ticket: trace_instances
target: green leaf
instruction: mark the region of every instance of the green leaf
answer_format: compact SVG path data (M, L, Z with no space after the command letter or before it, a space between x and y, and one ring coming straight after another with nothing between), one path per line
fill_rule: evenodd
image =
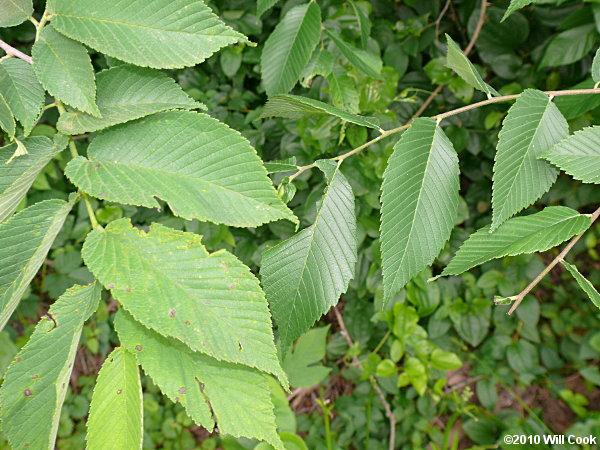
M570 29L559 34L552 39L546 49L543 57L539 64L539 68L567 65L580 60L592 50L596 44L598 36L594 23L583 25Z
M458 158L451 142L433 119L419 118L412 122L411 127L404 133L395 147L384 174L381 200L382 206L381 245L383 272L384 298L386 303L415 276L433 262L449 238L458 212L459 194L459 165Z
M295 86L303 70L308 63L315 48L319 41L321 29L321 11L317 3L311 2L304 5L297 6L289 10L283 19L276 27L265 43L261 57L262 77L263 83L268 96L287 93Z
M271 8L280 1L278 0L257 0L257 16L260 18L264 13L265 12Z
M88 235L82 250L83 259L90 270L136 320L163 335L179 339L191 348L221 360L247 365L276 375L285 383L285 378L276 355L268 306L257 279L236 257L224 250L209 254L201 242L201 236L174 230L154 223L148 233L132 227L129 218L111 222L106 229L94 231Z
M427 382L428 378L426 369L421 361L414 357L408 357L405 362L404 366L405 372L409 380L420 396L424 394L427 386Z
M576 132L572 135L562 140L540 156L547 160L576 179L588 183L600 183L600 126L592 126Z
M446 34L447 44L448 44L446 66L455 72L468 84L474 88L483 92L490 97L495 95L499 95L499 93L485 82L475 67L461 50L455 41L450 36Z
M361 33L361 44L363 49L367 48L368 39L371 32L371 23L369 19L363 10L358 6L354 0L349 0L350 3L357 17L360 31Z
M493 215L491 231L493 231L506 220L540 198L552 186L557 176L558 171L545 161L538 159L540 155L568 135L568 124L556 106L546 94L536 90L528 89L521 95L510 109L500 132L494 168L492 206L493 204Z
M2 428L3 436L8 439L13 448L54 449L56 436L59 425L60 413L69 385L69 381L84 322L91 316L98 306L101 288L97 283L86 286L75 286L70 288L51 306L48 317L41 318L30 339L20 351L8 368L0 393Z
M10 138L14 138L16 130L16 126L13 114L4 96L0 92L0 128L7 132Z
M352 113L359 112L359 94L354 82L346 73L344 69L340 67L336 67L327 77L327 81L329 86L331 99L336 106Z
M577 282L581 289L585 292L592 302L597 308L600 308L600 294L592 284L589 280L588 280L580 273L575 265L570 264L565 261L561 261L562 264L569 272Z
M0 260L4 262L0 266L0 330L2 330L12 314L29 284L44 261L51 246L73 205L74 201L68 202L60 200L46 200L33 205L11 217L7 222L0 224Z
M508 18L511 14L517 10L522 8L537 0L511 0L510 4L507 9L503 17L502 18L502 22Z
M14 116L23 125L24 129L25 135L29 135L42 109L45 99L45 94L43 89L38 81L31 65L21 59L15 58L9 58L4 60L0 61L0 94L4 97Z
M95 102L96 90L94 72L89 54L84 46L62 35L50 26L43 28L32 49L34 68L37 77L46 90L57 99L75 108L98 117L100 113Z
M382 80L381 72L382 66L382 62L380 58L366 51L358 49L345 42L341 37L325 29L326 33L343 55L347 58L350 63L363 73L372 78L378 80Z
M591 94L587 95L568 95L556 97L554 102L566 119L571 120L580 116L585 113L594 109L600 106L600 95L596 94ZM588 79L570 88L571 89L590 89L594 87L594 82L592 79Z
M593 80L596 83L600 82L600 48L598 48L594 57L591 72Z
M283 448L276 432L269 382L269 377L265 374L241 365L221 362L211 357L191 350L183 344L165 338L141 325L122 309L115 318L115 327L124 348L133 353L144 370L167 397L176 403L180 403L195 422L212 432L216 421L220 432L238 437L243 436L267 441L279 449ZM223 331L230 333L236 329L231 328Z
M280 200L258 156L247 140L237 132L208 115L185 111L170 111L153 115L144 119L118 126L104 132L95 138L88 148L87 159L79 156L69 163L65 172L74 184L89 194L109 201L153 208L161 207L155 197L166 201L175 215L188 219L199 219L241 227L251 227L280 219L297 220L293 214Z
M7 163L17 149L17 144L12 144L0 149L0 224L13 214L40 172L56 155L66 147L66 140L59 139L54 143L47 137L40 136L27 138L22 141L29 153Z
M284 95L277 95L270 98L264 107L261 118L269 117L302 118L303 116L318 115L331 115L339 118L345 121L359 125L380 130L379 121L375 118L369 117L365 117L349 113L333 106L310 98L286 94Z
M329 182L313 225L263 253L261 269L262 281L280 337L281 347L285 353L293 340L305 332L324 314L337 303L341 294L346 292L350 280L354 277L357 254L355 205L353 192L351 187L336 163L330 160L323 160L316 163L325 174Z
M283 362L283 367L290 380L290 385L299 388L307 388L322 382L332 369L319 364L326 354L326 343L329 326L312 329L300 336L294 346L294 348L285 358Z
M28 19L33 13L33 0L3 0L0 4L0 27L10 27L18 25Z
M441 276L450 275L457 275L485 262L497 258L545 251L586 230L592 224L589 217L569 208L560 206L546 208L540 212L526 216L516 217L505 222L493 233L489 232L490 227L486 226L471 235L468 239L459 249L454 258L444 270Z
M53 0L51 4L52 22L53 26L62 33L89 46L98 51L123 61L140 66L159 68L179 68L195 65L202 62L223 47L236 43L248 43L247 38L229 27L216 16L204 2L194 0L104 0L100 3L96 0Z
M118 347L107 356L98 374L91 402L89 417L87 421L87 448L91 450L99 449L130 450L142 448L143 426L142 390L137 362L134 355L122 347Z
M434 349L431 355L431 363L434 368L441 370L453 370L458 369L462 367L462 363L458 356L454 353L449 351L444 351L440 349Z
M264 163L265 169L266 167L268 173L276 173L292 171L296 171L298 167L297 165L297 161L295 156L282 160L275 160L269 161Z
M199 108L206 109L206 107L190 98L173 79L163 73L156 70L126 65L122 65L102 72L97 75L97 102L102 118L98 118L78 111L70 111L60 116L57 126L60 132L71 135L91 132L144 117L159 112L174 109L182 109L187 110Z

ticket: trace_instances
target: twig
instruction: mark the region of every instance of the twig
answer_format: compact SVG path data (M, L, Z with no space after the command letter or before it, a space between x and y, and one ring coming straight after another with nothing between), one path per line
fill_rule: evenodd
M31 57L9 45L9 44L2 40L0 40L0 48L5 51L5 52L8 56L20 58L30 64L34 64Z
M540 281L560 262L562 261L587 230L584 231L584 232L574 237L558 256L524 289L521 293L517 295L515 301L507 314L510 315L513 313L523 300ZM592 225L600 215L600 208L598 208L590 217Z
M481 4L480 15L473 35L468 45L464 51L465 55L469 56L468 55L472 50L478 39L485 21L486 16L487 4L487 0L482 0Z
M390 423L390 429L389 449L394 450L395 446L395 434L396 420L390 406L385 397L375 378L372 375L369 379L373 388L379 397L382 403L387 417ZM348 332L341 314L335 305L333 310L341 330L342 335L351 349L354 345L354 344ZM363 370L362 364L357 356L353 356L353 361L356 366Z

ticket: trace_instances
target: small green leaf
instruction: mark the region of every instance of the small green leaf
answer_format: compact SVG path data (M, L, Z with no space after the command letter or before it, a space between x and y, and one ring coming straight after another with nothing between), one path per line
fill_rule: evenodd
M340 36L325 29L326 33L343 55L347 58L349 62L362 72L373 79L380 80L382 79L381 73L382 67L382 62L378 55L377 56L364 50L358 49L345 42Z
M290 381L290 385L297 388L307 388L322 382L332 369L319 364L326 354L326 342L329 326L312 329L300 336L296 342L292 351L287 354L283 362L283 368L288 376Z
M569 208L560 206L546 208L541 212L508 220L493 233L488 232L491 227L487 226L472 234L468 239L459 249L452 261L442 272L442 276L449 275L457 275L485 262L497 258L545 251L556 246L590 227L591 221L589 217Z
M16 126L13 114L4 96L0 92L0 128L4 130L8 134L10 138L14 138L16 130Z
M201 242L201 235L177 231L158 224L152 224L148 233L132 227L129 218L112 221L104 230L96 230L89 234L82 249L82 256L89 269L136 320L165 336L176 338L193 349L221 360L247 365L277 375L285 385L286 379L277 358L267 303L258 281L247 267L231 254L223 250L209 254Z
M331 115L339 118L344 121L371 128L380 129L378 120L374 118L361 116L352 114L328 104L310 98L287 94L285 95L277 95L270 98L264 107L261 118L269 117L302 118L303 116L320 115Z
M522 8L537 0L511 0L511 2L502 18L502 21L506 20L511 14L517 10Z
M297 164L296 157L294 156L283 160L275 160L269 161L264 163L265 169L266 167L268 173L275 173L292 171L296 171L298 167Z
M558 109L547 95L540 91L528 89L521 95L510 109L500 132L494 168L492 206L493 204L493 215L491 231L497 229L504 221L539 199L552 186L557 176L558 171L545 161L538 159L541 154L568 135L568 124Z
M431 355L431 363L434 368L441 370L452 370L459 369L463 365L461 361L458 356L454 353L449 351L445 351L440 349L434 349Z
M62 226L75 201L67 202L60 200L47 200L35 204L16 214L4 223L0 224L0 261L4 261L0 267L0 330L2 330L12 314L31 281L44 261L49 250L55 238Z
M262 79L268 96L288 93L298 81L303 70L309 61L313 52L319 41L321 29L321 10L315 1L307 4L296 6L289 10L283 19L276 27L265 43L261 57Z
M18 25L27 20L33 13L33 0L3 0L0 4L0 27L10 27Z
M408 357L405 362L404 367L405 372L410 382L416 390L421 397L425 392L427 387L427 382L428 378L426 369L421 361L414 357Z
M57 99L73 107L97 117L101 116L95 101L96 93L95 77L89 54L83 45L60 34L51 26L46 26L42 30L32 49L34 68L37 77L46 90Z
M106 358L98 374L92 398L87 426L88 431L86 438L88 449L125 450L142 449L143 425L142 391L138 367L135 356L122 347L116 347Z
M446 34L447 43L448 45L446 66L453 70L455 72L467 83L471 86L483 92L490 97L494 95L499 95L499 93L485 82L475 67L461 50L454 40L450 36Z
M368 39L371 32L371 23L368 17L365 13L360 6L358 6L354 0L349 0L350 3L357 17L360 31L361 33L361 44L363 49L367 48Z
M159 112L174 109L182 109L187 110L199 108L206 109L204 105L195 101L188 96L174 80L165 74L156 70L131 66L126 64L100 72L97 76L97 103L102 119L79 111L70 111L60 116L57 126L60 132L71 135L97 131L115 125L127 122Z
M576 179L588 183L600 184L600 126L592 126L576 132L572 135L559 142L550 149L540 156L547 160Z
M141 66L159 68L179 68L195 65L202 62L223 47L239 42L248 43L247 38L223 23L203 1L189 0L130 0L125 4L120 0L53 0L50 4L53 25L61 33L85 44L100 52L126 62Z
M75 286L70 288L51 306L47 317L43 317L37 325L30 339L20 351L9 367L0 391L0 416L2 420L2 432L14 448L51 449L55 448L55 441L60 419L62 406L67 392L72 369L79 342L84 321L88 319L97 308L100 297L100 286L95 283L88 286Z
M561 261L562 265L566 268L576 281L581 288L588 296L592 302L596 307L600 308L600 294L592 284L589 280L588 280L580 273L575 265L570 264L565 261Z
M600 81L600 48L598 48L594 57L591 72L592 78L595 83L599 83Z
M341 67L335 67L327 77L327 81L330 89L330 94L332 101L337 107L349 112L354 113L359 112L359 96L357 88L354 82Z
M600 95L596 94L590 94L586 95L567 95L556 97L553 101L567 120L572 120L600 106ZM594 87L594 82L591 78L586 80L568 89L590 89Z
M257 16L260 17L268 10L273 7L273 6L279 2L279 0L257 0Z

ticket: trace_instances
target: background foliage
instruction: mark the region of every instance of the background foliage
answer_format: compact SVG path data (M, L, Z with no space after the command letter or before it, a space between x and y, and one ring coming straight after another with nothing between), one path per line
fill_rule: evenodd
M432 274L428 269L411 281L383 313L382 258L379 193L385 167L397 139L386 139L344 162L338 189L353 188L357 215L358 255L350 287L337 308L354 345L350 348L334 312L325 316L314 329L302 335L282 362L293 389L288 395L273 382L272 393L279 430L289 448L387 448L390 430L385 410L369 377L374 376L397 418L397 448L495 448L504 434L571 433L600 436L599 314L567 272L557 267L509 318L506 306L492 306L493 295L510 296L528 284L558 252L519 256L490 261L468 273L427 283ZM299 165L338 155L367 142L374 131L317 111L307 117L272 118L265 105L267 96L288 91L290 82L286 74L261 74L260 64L293 52L306 60L300 84L292 92L365 116L375 117L385 130L407 122L436 87L443 86L427 109L429 116L486 98L446 67L446 32L464 49L474 33L479 16L480 1L357 1L319 0L317 5L298 0L262 1L247 0L223 0L209 4L225 22L257 43L268 43L278 22L297 27L287 13L300 4L313 17L302 25L321 51L312 54L301 46L264 51L241 40L196 67L164 70L195 100L205 105L210 114L243 134L255 147L264 161L294 159ZM509 2L495 1L487 8L487 17L471 55L482 80L506 96L530 88L549 90L594 86L590 71L600 28L600 3L576 1L540 0L501 21ZM457 226L433 271L438 274L464 240L475 230L492 223L492 175L499 129L510 105L497 103L450 118L445 131L458 153L461 173ZM0 337L0 373L30 337L39 318L70 286L94 281L81 259L83 239L91 228L82 202L68 216L44 264ZM281 221L246 229L176 218L160 209L128 206L91 199L101 225L126 216L139 226L159 224L204 235L203 242L209 252L227 249L257 273L265 250L295 234L294 223ZM60 419L58 449L84 448L86 423L95 379L104 359L119 342L114 325L116 302L106 295L84 330ZM211 435L194 425L181 406L166 399L148 377L143 377L144 448L255 448L258 442ZM276 186L305 229L328 204L321 199L331 168L304 172L290 185L283 172L272 171ZM537 206L563 205L586 213L597 207L600 197L598 189L562 174ZM35 181L20 209L44 199L67 199L73 187L62 172L70 158L64 152L56 154ZM573 132L600 121L600 96L556 98L555 102ZM571 251L579 269L595 285L600 284L598 241L600 226L596 225ZM53 137L58 126L76 128L91 117L60 117L50 108L34 128L31 135ZM36 37L33 25L28 23L0 30L0 39L23 49ZM96 70L110 68L112 59L90 51ZM94 113L85 96L72 91L74 105L85 112ZM95 155L85 134L76 141L81 155ZM41 41L48 46L61 37L48 29ZM322 41L315 21L318 13L327 31ZM180 109L196 108L182 97ZM102 78L97 79L98 100L102 91ZM359 52L344 51L348 42ZM166 199L172 208L177 199Z

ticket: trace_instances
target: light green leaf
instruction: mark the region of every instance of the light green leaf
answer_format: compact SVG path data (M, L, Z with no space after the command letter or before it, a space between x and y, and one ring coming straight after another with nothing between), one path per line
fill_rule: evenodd
M512 256L545 251L560 244L575 235L582 233L592 224L589 217L569 208L560 206L546 208L540 212L526 216L516 217L505 222L493 233L489 232L489 225L472 234L460 248L451 262L443 271L442 276L449 275L457 275L490 260L506 256Z
M319 318L338 302L340 295L346 291L350 280L354 277L357 254L355 206L352 189L336 163L330 160L317 161L318 167L324 172L329 182L315 220L314 224L274 247L265 251L262 258L261 273L263 285L276 323L278 327L281 347L285 353L292 341L308 330Z
M538 200L552 186L558 174L557 170L545 161L538 159L541 154L568 135L568 124L556 106L546 94L537 90L527 89L521 95L510 109L501 129L495 158L492 203L493 207L492 232L506 220Z
M16 126L13 114L4 96L0 92L0 128L8 133L9 137L14 138L16 129Z
M293 118L297 119L309 115L331 115L339 118L347 122L353 123L358 125L381 130L379 126L379 121L375 118L361 116L349 113L333 106L310 98L293 95L285 94L271 97L266 104L262 113L261 118L276 116L277 117Z
M37 176L50 161L56 155L66 147L66 141L61 139L53 143L48 137L40 137L25 138L22 142L27 149L28 153L8 163L9 159L13 156L17 149L17 144L13 144L0 149L0 224L12 215L35 180Z
M260 17L268 10L273 7L273 6L279 2L279 0L257 0L257 16Z
M365 13L360 6L358 6L354 0L349 0L350 3L357 17L360 31L361 33L361 44L363 49L367 48L368 39L371 32L371 23L369 19Z
M297 165L297 161L295 156L282 160L272 160L264 163L265 168L267 169L268 173L275 173L292 171L296 171L298 167Z
M0 27L9 27L19 25L30 17L33 13L33 0L3 0L0 3Z
M96 90L94 72L89 54L84 46L62 35L50 26L46 26L41 32L32 49L34 68L37 77L46 90L57 99L75 108L98 117L100 113L95 102Z
M581 288L587 295L595 306L600 309L600 294L592 284L589 280L588 280L580 273L575 265L570 264L565 261L561 261L562 265L566 268L576 281Z
M44 90L37 79L32 66L23 60L16 58L10 58L0 61L0 93L4 98L9 106L15 118L23 125L25 135L29 135L44 104L45 96Z
M340 67L336 67L327 77L327 81L329 86L331 99L336 106L352 113L359 112L359 96L357 88L352 79L345 73L344 69Z
M122 347L117 347L106 358L98 374L92 398L87 426L88 431L86 437L87 449L126 450L141 449L143 437L143 423L142 390L137 362L134 355Z
M179 339L191 348L221 360L247 365L276 375L285 383L285 377L277 358L267 303L258 281L247 267L231 254L223 250L209 254L201 243L201 236L178 231L156 224L151 225L149 233L133 228L128 218L111 222L106 229L94 231L88 235L82 250L83 259L90 270L136 320L163 335Z
M494 95L499 95L499 93L485 82L475 67L461 50L455 41L450 36L446 34L447 44L448 44L446 66L455 72L468 84L474 88L483 92L490 97Z
M241 365L218 361L211 357L191 350L183 344L165 338L141 325L122 309L115 318L115 327L124 348L133 353L142 367L166 396L176 403L180 403L195 422L212 432L216 421L220 432L238 437L243 436L267 441L279 449L284 448L277 436L269 383L269 377L265 374ZM226 329L225 333L231 333L235 329Z
M552 39L546 49L543 57L539 64L539 68L567 65L575 62L581 59L593 49L597 41L598 35L594 23L579 26L560 33Z
M202 62L223 47L236 43L249 43L246 37L225 25L202 0L101 0L53 0L51 4L52 24L62 33L89 46L98 51L123 61L140 66L159 68L179 68L195 65Z
M444 351L438 348L434 350L431 354L431 363L434 368L441 370L452 370L459 369L462 365L462 363L458 356L454 353L449 351Z
M7 222L0 224L0 259L3 263L0 267L0 330L2 330L12 314L25 291L45 259L48 252L54 240L72 207L74 202L67 202L60 200L46 200L33 205L11 217Z
M71 373L84 322L91 316L98 306L101 288L97 283L86 286L75 286L69 289L51 306L48 317L41 318L30 339L21 350L8 368L0 393L2 428L3 436L8 439L13 448L54 449L56 436L59 425L60 413L68 388Z
M596 83L600 82L600 48L598 48L594 57L591 72L593 80Z
M289 10L283 19L276 27L265 43L261 57L262 79L268 96L287 93L295 86L303 70L308 63L315 48L319 41L321 29L321 11L317 3L312 2L297 6Z
M173 79L163 73L156 70L126 65L122 65L102 72L97 75L97 102L102 118L98 118L78 111L70 111L60 116L57 127L62 133L73 135L96 131L115 125L127 122L159 112L174 109L183 109L187 110L199 108L206 109L206 107L190 98Z
M600 184L600 126L592 126L576 132L572 135L564 139L540 156L549 161L576 179L588 183Z
M459 165L458 158L451 142L433 119L421 118L415 120L396 145L384 174L381 200L382 206L381 241L384 293L384 299L386 303L415 276L433 262L449 238L458 212L459 194Z
M141 120L117 126L98 135L88 147L87 158L81 157L73 159L68 165L65 172L74 184L89 194L109 201L153 208L161 207L155 197L166 201L175 215L188 219L198 219L242 227L252 227L280 219L297 220L291 211L281 202L258 156L247 140L236 131L208 115L185 111L170 111L156 114Z
M511 14L517 10L522 8L532 3L537 0L511 0L511 2L502 18L502 22L508 18Z
M293 349L285 358L283 362L283 367L290 380L290 385L297 388L307 388L322 382L332 369L319 364L326 354L326 343L329 326L309 330L299 337Z
M339 36L325 29L326 33L343 55L347 58L349 62L362 72L373 79L380 80L382 79L381 74L382 62L378 55L377 56L371 53L354 47L347 43Z

